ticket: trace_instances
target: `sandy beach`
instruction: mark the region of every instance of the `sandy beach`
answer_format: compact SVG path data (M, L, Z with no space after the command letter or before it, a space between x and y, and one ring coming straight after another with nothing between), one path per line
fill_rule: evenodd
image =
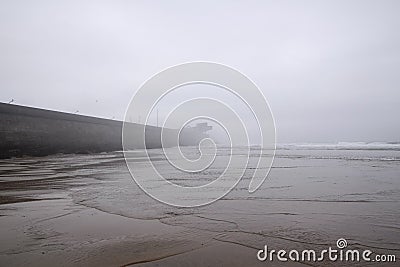
M212 204L197 208L176 208L157 202L141 191L131 178L121 152L86 155L59 155L2 160L0 164L1 183L0 192L0 266L6 266L189 266L336 266L334 262L262 262L257 259L257 252L266 245L275 249L320 249L335 245L337 239L344 237L352 248L371 249L374 253L395 254L398 261L400 246L400 232L398 203L400 199L400 151L395 147L354 147L289 145L279 148L269 177L260 189L253 194L246 192L249 180L246 175L236 188L222 199ZM374 266L378 263L354 262L340 262L345 266ZM183 183L191 183L189 178L177 173L171 176ZM379 266L395 266L395 263L379 263ZM157 164L169 164L160 159ZM153 154L161 153L154 149Z

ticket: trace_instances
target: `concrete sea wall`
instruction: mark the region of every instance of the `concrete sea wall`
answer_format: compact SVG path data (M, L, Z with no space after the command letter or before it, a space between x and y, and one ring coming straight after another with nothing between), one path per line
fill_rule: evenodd
M122 129L123 123L119 121L98 118L61 112L53 111L9 104L0 103L0 158L6 158L25 155L36 156L41 156L59 153L89 153L111 151L118 151L122 150ZM131 133L143 131L143 127L146 127L146 148L161 148L161 128L152 126L145 126L140 124L130 123L126 125ZM131 149L138 148L144 148L139 141L133 143ZM175 130L169 129L165 129L173 135L175 134Z

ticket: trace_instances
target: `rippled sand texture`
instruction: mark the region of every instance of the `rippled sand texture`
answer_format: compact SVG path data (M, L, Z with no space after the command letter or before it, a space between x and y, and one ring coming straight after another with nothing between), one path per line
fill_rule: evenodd
M244 178L234 190L216 203L199 208L174 208L160 203L145 195L131 179L121 152L90 155L59 155L40 158L27 158L4 160L0 162L0 266L42 266L46 265L113 266L304 266L304 263L257 262L256 251L266 245L272 249L311 249L320 250L333 246L338 238L346 238L350 248L370 249L377 253L399 255L400 245L400 150L395 146L380 147L366 146L330 146L291 145L279 147L269 178L258 191L252 194L246 192L254 165L250 165ZM158 168L168 169L170 180L178 184L197 185L211 181L222 172L222 168L213 166L204 173L187 175L171 170L168 163L161 155L161 150L152 150L151 155ZM229 157L229 149L219 150L219 157ZM139 169L144 153L135 152ZM330 262L317 263L306 263L315 266L338 265ZM188 147L185 151L195 157L198 151ZM347 265L368 266L365 262ZM379 266L397 266L388 263Z

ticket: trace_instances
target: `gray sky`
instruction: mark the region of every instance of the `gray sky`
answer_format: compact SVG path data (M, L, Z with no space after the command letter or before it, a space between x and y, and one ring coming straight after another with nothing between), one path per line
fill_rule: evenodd
M149 77L169 66L190 61L210 61L226 64L243 72L257 84L267 97L277 124L277 137L280 142L392 141L400 141L400 125L398 117L400 113L400 1L178 1L13 1L0 1L0 102L7 102L13 99L19 104L39 107L104 117L121 119L133 93Z

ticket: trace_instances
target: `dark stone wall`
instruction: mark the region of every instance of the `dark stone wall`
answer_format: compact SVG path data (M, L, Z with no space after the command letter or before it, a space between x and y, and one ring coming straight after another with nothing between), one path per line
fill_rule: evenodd
M122 150L122 129L123 123L119 121L98 118L66 113L8 104L0 103L0 158L6 158L26 155L37 156L41 156L59 153L87 153L111 151L118 151ZM157 148L161 147L160 135L161 133L161 128L150 126L146 126L146 147L151 148ZM143 131L143 125L133 123L129 123L127 126L132 133ZM131 148L141 148L143 143L138 140L136 140ZM167 129L172 134L175 130Z

